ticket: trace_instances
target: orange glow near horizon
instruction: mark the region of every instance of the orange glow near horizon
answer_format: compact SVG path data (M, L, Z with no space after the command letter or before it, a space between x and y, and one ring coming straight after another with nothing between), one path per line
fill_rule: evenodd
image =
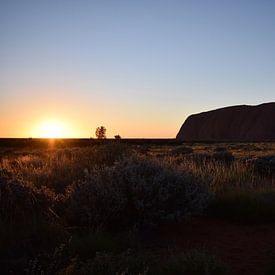
M178 127L176 123L167 125L163 129L161 123L156 123L153 126L147 125L141 121L135 120L135 123L130 122L123 120L122 121L114 119L114 123L111 124L106 122L106 118L102 123L101 121L95 122L92 120L81 120L78 116L75 120L67 116L58 115L54 117L47 118L47 116L40 117L42 116L37 115L30 119L22 116L20 121L18 118L10 118L0 122L0 137L3 138L51 138L86 138L95 137L95 133L96 127L103 125L107 130L107 137L112 138L118 134L124 138L173 138L175 135Z
M33 132L32 136L34 137L43 138L64 138L69 137L72 135L72 131L68 126L68 125L61 121L54 119L50 119L45 121L44 121L37 125Z

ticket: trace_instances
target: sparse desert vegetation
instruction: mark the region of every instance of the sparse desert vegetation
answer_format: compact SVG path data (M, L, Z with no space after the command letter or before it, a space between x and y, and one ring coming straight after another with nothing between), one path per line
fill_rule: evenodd
M275 166L275 144L271 143L177 144L132 144L125 141L112 141L104 140L100 143L83 146L53 145L38 147L25 146L16 148L9 146L1 146L0 163L0 254L1 273L6 274L184 274L241 274L242 264L247 264L255 258L234 260L234 248L230 253L231 242L230 237L226 237L226 229L231 228L231 236L240 234L242 230L250 232L250 242L259 242L259 262L249 274L262 274L266 270L270 271L269 263L274 259L275 240L268 238L269 246L265 249L268 233L274 229L275 215L275 190L274 186ZM215 243L207 228L212 228L214 234L224 234L219 243ZM235 243L237 255L242 255ZM223 241L230 243L222 248ZM248 241L249 249L254 245ZM257 234L252 236L254 228Z
M146 0L132 1L0 0L0 265L0 275L275 275L275 31L275 0L265 1L184 1Z

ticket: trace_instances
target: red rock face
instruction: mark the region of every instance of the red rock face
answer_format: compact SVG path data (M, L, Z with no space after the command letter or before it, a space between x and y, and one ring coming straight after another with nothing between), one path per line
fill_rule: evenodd
M244 105L228 107L215 110L192 115L187 118L176 137L180 141L275 141L275 102L273 103L267 103L256 106L248 106Z

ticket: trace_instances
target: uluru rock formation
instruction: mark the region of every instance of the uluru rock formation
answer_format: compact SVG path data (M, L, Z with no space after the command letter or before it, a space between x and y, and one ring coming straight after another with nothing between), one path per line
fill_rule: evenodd
M194 114L188 117L182 126L176 138L180 141L275 141L275 102L271 103L267 103L255 106L244 105L227 107L215 110Z

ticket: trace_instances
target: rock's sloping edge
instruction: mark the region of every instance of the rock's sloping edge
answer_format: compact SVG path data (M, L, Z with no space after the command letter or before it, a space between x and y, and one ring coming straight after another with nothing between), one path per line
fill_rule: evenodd
M242 105L227 107L197 114L192 115L188 117L182 126L176 138L179 141L275 141L275 102L270 103L266 103L255 106Z

